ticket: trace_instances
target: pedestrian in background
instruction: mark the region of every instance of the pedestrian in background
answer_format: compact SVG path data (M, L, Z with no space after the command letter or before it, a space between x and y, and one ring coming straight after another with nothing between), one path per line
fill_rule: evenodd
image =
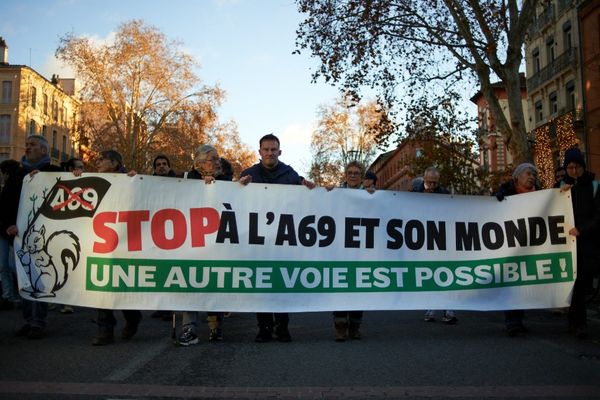
M586 170L586 165L583 154L578 148L571 148L565 152L564 164L567 174L564 179L565 184L561 187L561 191L570 190L574 216L575 226L570 229L568 233L576 238L577 254L577 274L568 315L569 330L579 338L587 338L587 317L585 300L586 294L592 290L594 273L600 261L600 196L598 189L598 183L594 178L594 174Z

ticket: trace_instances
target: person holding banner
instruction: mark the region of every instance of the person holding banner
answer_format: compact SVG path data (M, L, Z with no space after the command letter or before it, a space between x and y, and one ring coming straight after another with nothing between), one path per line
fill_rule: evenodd
M598 264L600 260L598 246L600 237L600 196L598 189L598 183L594 178L594 174L586 170L586 165L583 154L578 148L571 148L565 152L564 167L568 173L564 180L564 185L560 187L562 191L570 189L575 223L575 227L571 228L568 233L576 237L577 253L577 277L575 281L570 307L568 313L569 330L581 339L587 338L587 320L585 298L586 294L591 290L594 273L594 268L598 268Z
M515 168L512 175L512 180L503 183L498 190L495 195L499 201L503 201L505 197L539 190L537 183L538 170L532 163L522 163ZM504 312L505 314L505 323L507 334L512 337L527 333L528 329L523 324L524 310L508 310Z
M198 179L203 180L205 184L213 184L216 180L223 181L232 181L232 175L227 170L223 172L223 164L231 166L227 161L220 158L215 147L208 145L202 145L197 148L194 157L194 165L191 171L184 174L186 179ZM184 311L182 314L182 325L183 331L178 341L179 345L185 347L197 344L199 340L196 330L198 322L198 311ZM207 321L209 329L209 342L223 341L222 327L224 312L207 312Z
M36 135L32 135L27 138L25 145L25 155L21 158L22 171L24 175L19 178L19 192L21 191L23 176L28 174L32 176L39 172L58 172L63 170L59 167L51 164L51 160L49 154L49 144L44 136ZM22 301L22 315L26 322L16 333L17 336L26 337L29 339L42 339L45 335L45 329L47 322L47 317L48 303L40 301L35 301L24 299ZM6 229L6 233L12 237L18 234L17 225L11 225ZM18 212L18 204L7 212L14 217L13 221L16 221Z
M450 192L440 185L439 186L440 174L438 169L434 167L428 167L424 172L422 180L415 182L413 187L412 192L446 194ZM456 324L458 320L455 315L453 310L444 310L442 321L447 324ZM426 310L424 321L429 322L435 322L435 310Z
M114 328L117 323L112 310L108 309L97 309L97 315L98 333L91 343L95 346L101 346L110 344L114 342ZM96 161L97 172L102 173L126 173L130 176L135 175L135 171L128 172L123 163L121 154L114 150L105 150L100 153ZM139 324L142 318L142 313L138 310L123 310L122 312L126 322L121 334L123 339L128 340L132 338L137 332Z
M8 235L6 231L8 227L16 223L16 214L14 210L18 209L20 191L23 175L20 163L16 160L5 160L0 163L0 171L2 175L3 186L0 195L0 203L2 206L0 209L0 275L2 282L2 308L11 309L21 301L16 284L16 276L13 253L13 237Z
M363 315L363 311L333 311L335 335L335 341L342 342L349 338L355 340L361 340L361 335L360 328L362 323ZM364 168L360 162L356 161L352 161L345 167L345 182L339 187L350 189L364 189L372 193L374 192L374 183L377 179L373 172L369 179L373 180L366 188L363 184Z
M311 189L315 187L314 183L299 176L295 170L290 166L279 161L279 157L281 154L279 139L273 134L269 134L262 137L259 141L259 154L261 158L260 162L242 172L239 180L239 184L246 185L252 182L258 183L303 185ZM288 329L289 321L289 317L288 313L257 313L257 319L259 331L254 341L261 343L273 340L272 334L274 329L279 342L291 342L291 336Z

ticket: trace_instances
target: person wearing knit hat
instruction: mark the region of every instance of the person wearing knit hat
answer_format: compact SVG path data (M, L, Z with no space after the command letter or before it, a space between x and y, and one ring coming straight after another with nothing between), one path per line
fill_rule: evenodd
M575 226L568 231L569 235L576 237L577 255L577 273L568 314L569 330L579 338L587 338L587 317L585 299L586 293L592 288L594 271L600 259L600 252L598 248L598 243L600 239L600 194L597 189L594 174L586 170L586 164L582 152L577 148L571 148L565 152L564 166L567 172L561 191L570 190L574 217Z
M534 191L540 189L537 185L537 168L532 163L522 163L515 168L512 175L512 180L503 183L495 194L495 195L500 202L505 199L505 197ZM506 331L509 336L514 337L527 333L528 329L523 324L524 310L507 310L505 313L505 321Z
M518 179L518 178L524 171L529 170L535 174L537 177L538 171L534 164L528 163L522 163L515 168L512 174L513 179Z
M578 148L574 147L569 149L565 152L565 157L564 161L563 166L566 169L569 164L574 163L575 163L581 166L585 169L586 165L584 157L582 153Z
M522 163L515 168L512 174L512 180L509 181L502 184L495 194L498 200L502 202L506 196L538 190L539 190L537 183L538 170L532 163Z

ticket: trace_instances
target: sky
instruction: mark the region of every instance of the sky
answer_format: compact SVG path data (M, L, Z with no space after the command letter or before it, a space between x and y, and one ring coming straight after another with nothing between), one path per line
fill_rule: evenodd
M323 82L311 83L312 71L319 66L318 61L307 54L295 55L295 32L302 17L292 0L101 0L3 0L1 8L0 33L9 47L9 63L29 66L48 79L57 72L61 78L70 78L74 75L53 56L60 38L70 31L77 36L90 36L101 40L109 37L121 23L134 19L141 19L162 31L169 39L182 41L182 48L196 59L200 65L197 74L206 85L218 85L226 91L226 99L218 112L221 122L236 121L242 141L254 150L258 150L258 139L268 133L275 133L281 140L282 161L293 166L298 172L306 173L310 164L310 135L315 126L318 106L333 103L338 96L337 89Z

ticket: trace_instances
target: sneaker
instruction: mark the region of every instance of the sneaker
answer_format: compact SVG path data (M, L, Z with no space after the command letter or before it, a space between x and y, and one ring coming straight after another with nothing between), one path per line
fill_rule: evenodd
M198 336L196 334L191 327L185 327L179 339L179 345L185 347L198 344L199 342Z
M218 328L214 329L210 329L209 332L209 341L212 342L222 341L223 339L222 329Z
M259 327L259 331L256 336L255 338L255 342L262 343L269 342L273 340L272 334L272 330L270 328L266 327Z
M435 322L435 314L433 310L427 310L424 317L424 321L427 322Z
M68 305L64 305L60 310L60 313L65 314L70 314L74 313L74 308Z
M138 323L133 324L133 323L126 322L121 335L123 339L128 340L132 338L137 333L138 327Z
M457 323L458 321L458 320L455 316L447 314L444 314L443 319L442 317L442 322L452 325Z
M101 346L108 345L114 343L114 336L113 332L100 332L92 341L92 345L95 346Z
M29 333L31 329L31 327L29 324L25 324L19 329L15 332L15 336L20 337L26 337Z

